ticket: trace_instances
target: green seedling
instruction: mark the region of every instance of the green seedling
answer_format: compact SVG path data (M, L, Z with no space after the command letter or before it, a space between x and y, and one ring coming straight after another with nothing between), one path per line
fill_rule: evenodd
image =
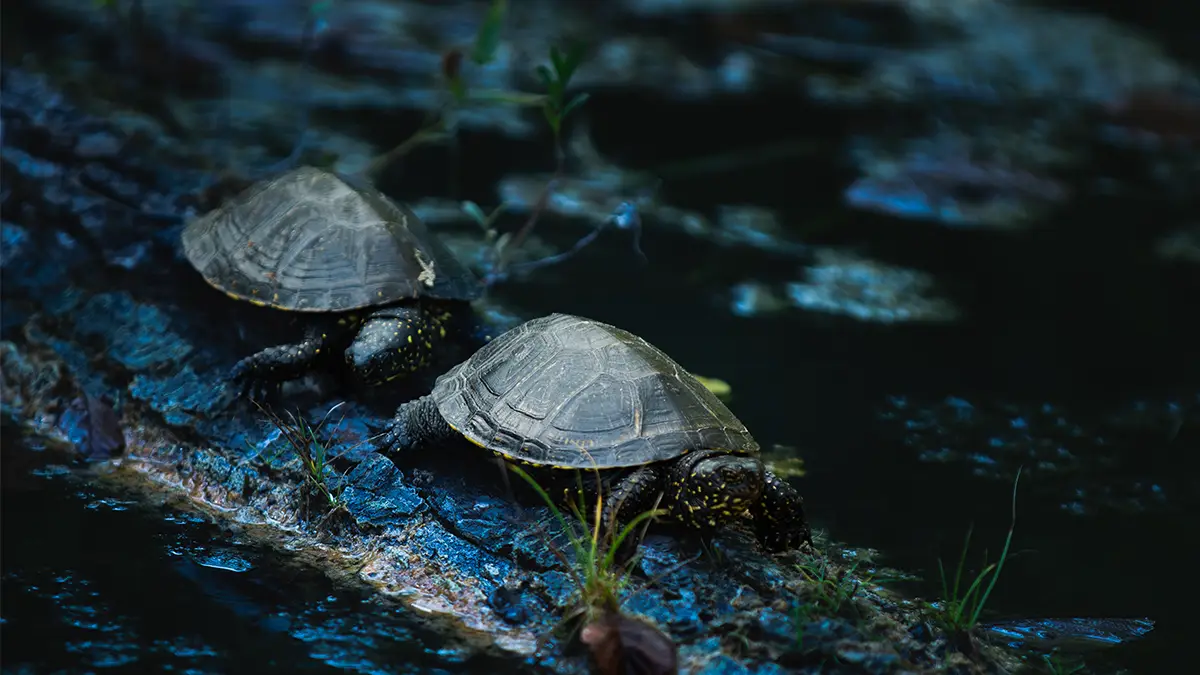
M472 54L472 60L478 65L483 66L492 62L500 43L500 34L507 7L507 0L493 0L485 19L479 29Z
M485 241L489 243L494 256L500 256L512 239L511 233L499 233L495 226L496 219L510 206L506 203L501 203L490 213L486 214L476 203L468 200L461 203L461 209L482 229Z
M461 203L461 209L465 213L475 222L480 226L484 233L486 238L490 241L497 239L497 233L495 227L495 220L510 206L506 203L501 203L490 213L485 214L482 208L474 202L468 200Z
M581 44L575 43L564 52L556 46L550 49L550 66L543 64L538 66L536 71L547 91L542 103L543 113L553 133L556 157L556 170L542 190L526 222L517 232L508 246L494 252L493 268L497 275L502 275L507 266L507 250L520 246L533 229L546 207L553 188L561 178L565 169L565 155L561 140L562 123L570 112L582 105L588 98L587 93L579 93L567 101L566 92L571 78L584 59L585 51Z
M491 90L473 91L468 88L462 73L464 54L459 50L451 50L444 55L441 64L442 74L449 97L440 109L430 114L414 134L394 148L371 160L366 175L376 178L381 171L418 147L429 144L448 142L455 159L450 164L457 165L457 130L456 119L458 110L469 104L509 104L540 107L553 133L556 153L556 171L543 190L528 219L515 236L503 237L492 235L493 245L489 262L489 281L502 278L510 249L519 247L533 228L545 208L552 187L561 178L565 161L561 141L561 132L564 119L588 99L583 92L567 100L567 89L572 77L584 58L583 48L576 45L564 51L552 46L550 53L550 65L539 65L536 71L547 91L543 94ZM469 60L477 66L485 66L495 60L507 7L507 0L493 0L477 32Z
M938 566L943 598L938 615L939 623L951 634L961 637L965 636L975 627L1007 560L1016 522L1016 505L1017 489L1021 472L1020 468L1014 479L1011 508L1012 514L1010 527L999 560L988 564L986 549L984 553L984 567L966 589L962 591L963 573L973 526L968 530L952 584L949 583L942 563L939 558Z
M581 44L576 43L567 48L566 52L560 51L558 47L551 47L550 56L550 65L538 65L537 73L547 91L543 107L543 113L554 134L556 144L561 148L561 125L569 113L586 102L589 94L579 93L567 101L566 92L571 78L583 61L585 52Z
M535 479L517 465L509 464L507 468L522 478L547 505L570 543L574 557L574 562L553 546L555 554L569 571L576 586L578 595L576 608L564 618L564 623L582 617L586 625L610 612L618 612L621 593L627 583L627 571L638 559L637 553L621 564L617 557L625 542L640 526L643 530L650 519L666 513L662 510L654 509L639 514L617 532L610 531L603 522L604 496L598 488L591 520L587 517L587 508L582 502L572 505L573 521L567 519L556 502Z

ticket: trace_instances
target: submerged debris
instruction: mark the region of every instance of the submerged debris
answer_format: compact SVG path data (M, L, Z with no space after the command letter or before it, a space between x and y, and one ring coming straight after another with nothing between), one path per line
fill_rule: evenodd
M888 265L834 249L821 249L816 252L816 264L807 268L806 281L788 285L788 297L799 308L847 315L862 320L886 323L916 321L953 321L959 314L948 300L929 296L934 287L934 280L930 274Z
M1046 618L993 622L984 626L989 638L1002 640L1014 648L1026 647L1046 651L1085 651L1132 641L1144 637L1154 629L1156 622L1147 618Z
M1025 466L1034 489L1051 492L1060 500L1063 511L1080 516L1105 508L1137 513L1166 509L1200 496L1200 485L1189 476L1177 476L1150 463L1138 462L1148 468L1142 472L1113 472L1112 467L1127 465L1123 458L1182 452L1173 441L1183 425L1200 425L1200 393L1189 400L1141 401L1119 409L1076 413L1052 404L974 402L952 395L937 402L897 396L888 398L878 415L923 462L964 463L975 476L1010 481L1020 467Z
M1069 154L1054 149L1054 144L1036 129L1014 132L1001 129L990 129L978 134L990 147L960 132L942 131L934 137L909 140L900 155L864 141L853 154L864 175L847 188L844 199L849 206L903 218L938 222L948 226L1014 230L1024 229L1050 205L1063 203L1068 197L1067 188L1045 173L1070 161Z
M748 281L732 288L732 311L739 316L751 316L773 312L788 306L798 309L847 316L861 321L881 323L950 322L959 318L959 311L950 301L933 295L935 284L933 277L927 273L895 266L861 257L853 253L830 248L821 248L814 252L815 262L805 270L805 279L778 287Z

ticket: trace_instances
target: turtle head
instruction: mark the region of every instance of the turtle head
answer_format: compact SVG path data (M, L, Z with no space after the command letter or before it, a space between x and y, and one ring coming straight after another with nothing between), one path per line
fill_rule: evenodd
M710 450L697 453L676 481L675 502L672 509L677 518L690 526L700 528L716 527L744 514L761 496L764 485L764 466L757 457L734 454L721 450Z

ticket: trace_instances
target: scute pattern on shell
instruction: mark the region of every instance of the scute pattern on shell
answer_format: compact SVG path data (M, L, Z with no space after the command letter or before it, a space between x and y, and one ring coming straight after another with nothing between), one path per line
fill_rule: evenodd
M181 237L185 256L212 286L238 298L286 310L314 312L343 311L419 297L468 300L479 297L483 287L412 211L398 205L371 186L354 184L336 173L313 167L301 167L256 184L222 206L188 224Z
M432 394L445 420L473 442L513 458L537 464L584 469L629 467L670 459L690 450L714 448L757 454L759 446L736 416L695 378L663 352L636 335L602 322L565 314L554 314L530 320L498 337L438 379Z

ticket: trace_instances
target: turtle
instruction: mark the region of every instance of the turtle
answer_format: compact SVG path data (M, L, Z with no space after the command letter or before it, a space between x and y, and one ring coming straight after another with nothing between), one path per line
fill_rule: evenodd
M599 321L570 314L556 313L529 320L503 333L438 377L430 393L399 405L375 449L394 458L409 451L441 446L460 437L508 461L530 466L535 470L600 470L610 488L602 518L615 531L658 502L672 519L697 530L712 530L748 513L753 516L755 536L764 548L777 552L813 544L800 493L763 466L758 443L738 418L695 377L648 341L623 329Z
M336 365L340 357L352 382L373 386L421 371L434 361L435 351L448 341L472 336L471 301L482 295L483 284L448 250L413 212L399 205L364 180L314 166L300 166L254 184L219 207L188 223L181 234L184 256L209 284L232 298L279 310L331 317L296 343L268 347L237 362L228 376L246 392L252 388L275 387L302 376L321 365Z

